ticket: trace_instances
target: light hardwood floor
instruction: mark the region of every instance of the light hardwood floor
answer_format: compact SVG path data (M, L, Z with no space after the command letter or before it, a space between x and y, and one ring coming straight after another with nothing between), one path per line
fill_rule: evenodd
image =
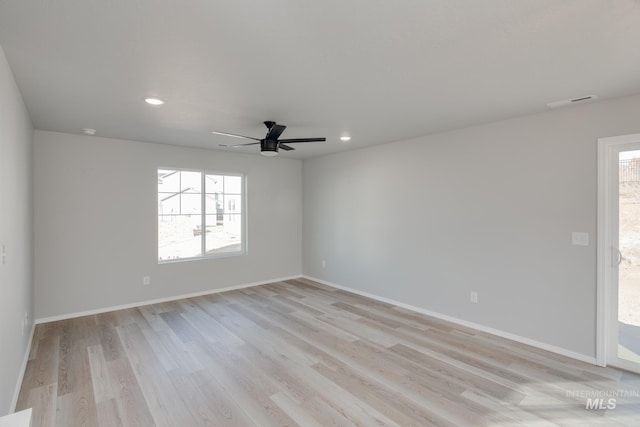
M435 319L394 306L303 280L292 280L248 289L37 325L17 410L34 407L34 426L261 426L511 426L597 426L640 425L640 377L610 368L601 368ZM615 410L584 409L588 398L604 396L606 405L615 392Z

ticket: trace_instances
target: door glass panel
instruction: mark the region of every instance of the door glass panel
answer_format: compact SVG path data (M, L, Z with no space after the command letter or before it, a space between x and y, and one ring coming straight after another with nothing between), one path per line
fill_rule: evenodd
M618 270L618 357L625 360L640 363L640 150L619 152L619 237L618 243L621 259Z

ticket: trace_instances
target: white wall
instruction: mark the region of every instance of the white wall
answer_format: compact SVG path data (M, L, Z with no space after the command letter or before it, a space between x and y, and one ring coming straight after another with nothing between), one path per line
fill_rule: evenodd
M640 132L640 95L539 114L315 159L303 161L303 274L339 285L349 287L588 356L595 357L596 295L596 140L600 137ZM589 247L571 246L571 231L587 231L591 238ZM471 290L479 291L479 304L470 304Z
M146 143L39 131L35 131L35 263L36 317L45 318L163 298L297 275L301 274L301 161ZM191 168L246 174L248 214L248 254L244 256L162 264L157 263L157 167ZM142 286L142 278L148 274L152 285Z
M33 320L33 291L32 268L33 255L32 194L32 145L33 131L28 114L3 51L0 46L0 245L4 245L6 250L6 263L0 265L0 415L5 415L10 411L22 364L25 357L32 324L31 319L23 329L25 313Z

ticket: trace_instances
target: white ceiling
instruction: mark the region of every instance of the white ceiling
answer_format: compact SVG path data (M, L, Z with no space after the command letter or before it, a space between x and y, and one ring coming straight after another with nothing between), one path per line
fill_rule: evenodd
M95 128L100 136L219 149L217 145L240 140L210 134L212 130L264 137L264 119L289 125L282 138L326 136L327 143L298 144L286 157L305 158L546 110L549 102L593 94L602 99L640 92L640 2L636 0L254 0L0 0L0 41L37 129L77 133L83 128ZM141 100L151 94L167 100L164 107L149 107ZM351 143L341 143L337 138L345 132L353 136ZM234 150L259 152L256 146Z

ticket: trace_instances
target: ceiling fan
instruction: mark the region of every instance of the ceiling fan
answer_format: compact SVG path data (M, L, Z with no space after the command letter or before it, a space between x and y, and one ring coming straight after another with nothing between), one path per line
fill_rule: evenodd
M258 142L232 145L219 144L220 147L228 147L235 148L245 146L260 144L261 150L261 154L267 156L274 156L278 154L279 147L287 152L295 149L285 144L295 143L312 142L321 142L326 141L326 138L308 138L278 139L287 126L278 124L273 121L265 121L264 123L268 130L266 136L262 139L246 136L216 131L212 131L213 134L253 140Z

